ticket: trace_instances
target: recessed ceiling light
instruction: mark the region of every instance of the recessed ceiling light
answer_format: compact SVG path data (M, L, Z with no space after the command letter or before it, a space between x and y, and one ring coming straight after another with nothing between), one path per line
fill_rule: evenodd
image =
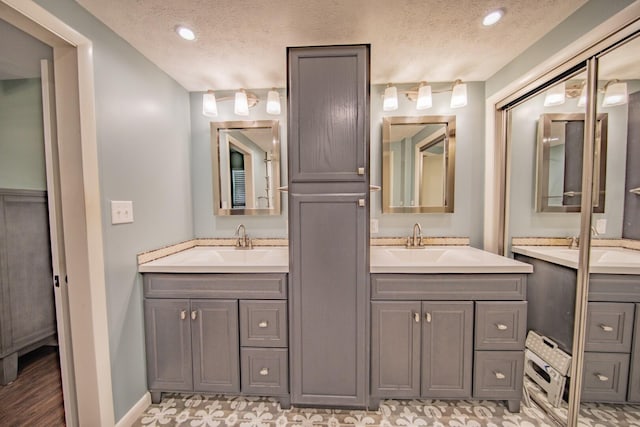
M504 15L504 9L498 9L488 13L483 19L482 25L486 26L491 26L497 23Z
M175 30L179 36L185 40L191 41L195 40L196 37L194 31L187 27L182 25L180 25L175 28Z

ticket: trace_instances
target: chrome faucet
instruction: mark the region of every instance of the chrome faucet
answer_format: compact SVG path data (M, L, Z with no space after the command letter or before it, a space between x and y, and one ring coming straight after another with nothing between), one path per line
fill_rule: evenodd
M236 249L251 249L253 248L251 239L249 237L246 233L246 229L244 224L240 224L237 228L235 234L238 237L235 245Z
M407 241L406 248L415 249L424 248L423 242L422 229L420 223L415 223L413 227L413 236L408 236Z
M579 236L569 236L568 238L567 236L568 244L568 248L571 249L575 249L579 248L579 240L580 240Z

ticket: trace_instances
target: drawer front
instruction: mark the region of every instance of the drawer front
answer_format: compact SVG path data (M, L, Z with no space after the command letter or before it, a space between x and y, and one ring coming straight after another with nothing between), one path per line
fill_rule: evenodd
M629 354L613 353L587 353L585 355L583 375L583 380L582 401L611 402L624 402L626 398L628 380L629 360Z
M632 338L632 332L634 316L634 304L630 303L617 303L589 302L587 312L587 322L586 351L597 352L614 352L629 353L631 348Z
M520 350L524 349L526 334L527 302L523 301L516 302L480 302L476 303L476 317L475 350Z
M278 349L242 348L241 353L242 360L241 364L242 392L247 394L272 395L282 395L288 393L288 349Z
M521 351L475 351L473 397L477 398L515 400L519 400L522 394L524 363L524 353Z
M226 273L222 274L178 273L145 273L143 277L144 289L144 296L148 298L211 298L234 299L285 299L287 295L287 274L275 273Z
M286 301L240 301L240 334L241 346L270 347L287 347L287 306Z

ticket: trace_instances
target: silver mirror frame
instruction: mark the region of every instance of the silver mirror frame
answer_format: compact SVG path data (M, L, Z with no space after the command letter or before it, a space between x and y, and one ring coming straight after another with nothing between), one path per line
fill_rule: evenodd
M454 213L455 175L456 129L456 118L453 114L448 116L403 116L387 117L383 118L382 165L382 213ZM391 170L390 157L384 154L389 152L391 140L391 126L395 124L442 124L446 125L446 142L445 146L446 160L446 178L445 201L444 206L417 206L391 207Z
M556 114L542 114L538 120L536 176L536 212L580 212L580 205L555 206L549 204L549 172L550 152L551 124L556 121L585 121L585 113L558 113ZM608 117L606 113L598 114L595 138L594 169L593 192L594 196L593 213L604 213L605 203L606 175Z
M239 121L211 122L211 143L212 165L213 195L214 214L218 216L241 215L281 215L281 198L279 189L280 183L280 133L278 120L258 120L256 121ZM219 163L220 155L219 151L220 147L219 140L221 130L238 129L249 129L262 128L271 129L273 141L272 157L273 189L273 207L269 208L240 208L234 209L222 208L220 204L221 194L220 164Z

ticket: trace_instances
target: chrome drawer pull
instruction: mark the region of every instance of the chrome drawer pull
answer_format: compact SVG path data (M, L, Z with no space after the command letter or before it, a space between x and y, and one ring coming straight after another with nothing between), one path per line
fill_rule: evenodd
M504 331L508 329L508 326L503 324L496 324L496 328L499 330Z
M505 375L503 373L499 372L495 372L495 377L500 380L505 379Z
M180 314L180 318L181 320L185 320L186 318L186 310L181 310Z
M270 373L269 372L268 368L262 368L259 372L260 375L262 376L266 376Z
M417 323L421 322L420 321L420 314L416 312L414 312L413 315L414 321Z
M261 328L267 328L268 326L268 322L263 320L258 323L258 327Z
M613 327L607 325L601 324L600 326L602 330L606 332L610 332L613 331Z
M195 310L194 309L191 313L191 318L192 320L196 320L197 316L197 311Z
M601 374L596 374L596 376L600 381L604 382L609 380L610 379L606 376Z

